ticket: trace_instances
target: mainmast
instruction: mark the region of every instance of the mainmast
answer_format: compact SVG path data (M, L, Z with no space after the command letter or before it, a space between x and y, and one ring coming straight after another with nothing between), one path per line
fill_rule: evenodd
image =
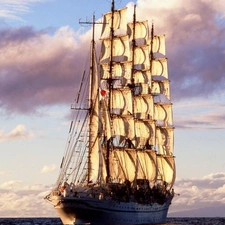
M111 43L110 56L109 74L108 85L109 83L109 99L108 108L110 116L110 124L111 122L112 123L112 119L111 104L112 106L111 98L112 94L111 94L113 87L112 73L113 69L113 49L114 31L114 18L115 4L114 0L112 0L111 9L111 19L110 36ZM110 175L109 161L110 149L111 143L110 145L111 139L109 139L108 141L107 139L106 154L106 172L107 176L106 179L106 183L110 182L109 181ZM112 126L112 125L111 123L110 125L110 130Z
M93 25L92 33L91 50L91 54L90 77L90 82L89 101L89 111L90 117L89 134L89 139L88 164L88 182L90 182L90 175L91 165L90 154L93 143L92 136L92 128L91 123L92 123L91 119L91 115L93 112L94 106L93 95L92 97L93 89L93 85L92 85L94 81L94 66L95 48L95 15L93 15L92 23Z
M131 87L129 88L133 89L131 91L133 98L134 96L134 90L135 86L134 81L135 65L134 62L135 64L134 60L135 56L136 40L135 34L136 30L136 5L134 5L133 22L133 29L132 50L132 66L131 83ZM135 166L136 170L135 168L134 186L138 185L136 184L137 176L137 167L138 161L137 152L137 148L136 150L136 154L135 152L136 156ZM134 110L134 101L132 101L132 107ZM134 132L135 130L135 124L134 126ZM136 134L135 135L136 137Z
M112 16L111 21L110 35L111 41L111 45L110 60L110 72L109 70L110 76L110 84L112 84L112 80L111 82L112 77L113 61L113 47L114 31L114 15L115 5L114 0L112 0L111 9Z

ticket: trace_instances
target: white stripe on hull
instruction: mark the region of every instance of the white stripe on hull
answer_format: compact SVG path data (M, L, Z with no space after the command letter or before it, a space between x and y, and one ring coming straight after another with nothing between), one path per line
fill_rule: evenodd
M167 214L172 198L169 198L165 203L161 205L157 203L145 205L132 202L127 203L123 202L118 202L110 200L99 200L91 198L71 198L70 197L61 199L61 203L57 206L55 208L61 219L64 224L72 225L76 222L75 224L83 223L111 225L116 224L152 224L165 223L166 218Z

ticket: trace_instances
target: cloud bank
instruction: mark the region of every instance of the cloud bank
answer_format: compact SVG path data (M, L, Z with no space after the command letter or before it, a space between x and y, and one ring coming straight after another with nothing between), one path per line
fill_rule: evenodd
M169 212L169 216L193 216L204 217L208 216L213 217L223 217L225 204L225 172L210 174L202 178L182 179L177 179L175 187L175 192L180 196L175 196ZM1 203L0 204L0 214L5 217L13 217L15 214L18 217L51 217L56 215L53 209L53 206L44 201L43 198L51 191L51 186L47 186L36 184L37 185L24 186L20 180L16 180L14 181L10 181L0 184Z
M224 16L225 8L224 2L220 0L216 2L212 0L204 0L196 1L192 0L182 1L177 0L167 1L160 1L140 0L136 2L141 10L140 16L144 19L147 14L149 19L153 19L157 31L165 33L168 38L167 41L167 46L170 68L170 75L172 86L172 94L174 99L180 99L204 97L209 97L215 93L220 93L224 87L224 76L225 64L223 63L225 58L225 44L224 40L225 32L225 20Z
M14 110L20 113L25 113L41 106L59 104L67 102L72 99L72 96L79 80L78 78L82 73L81 67L87 59L83 51L88 50L88 37L90 32L85 35L80 35L74 31L69 27L61 27L52 34L48 31L36 31L31 27L21 27L16 29L12 28L4 29L0 30L0 83L1 107L8 111ZM224 62L225 58L225 20L224 15L225 7L222 0L216 2L212 0L204 1L200 1L188 0L182 3L178 0L168 1L164 1L138 0L137 5L138 18L154 21L156 33L165 33L167 37L167 55L169 58L169 65L173 99L178 100L193 98L209 97L213 94L219 94L225 86L224 77L225 66Z
M2 38L0 41L0 56L1 60L0 65L0 93L1 97L0 102L0 106L8 112L16 112L21 113L34 112L37 108L48 105L62 104L73 98L76 83L79 83L79 78L75 77L81 74L80 67L83 63L83 54L79 45L75 40L76 36L70 27L63 27L58 30L51 36L47 33L43 31L36 32L30 27L22 27L24 28L15 29L1 30L0 35Z
M180 196L175 196L170 212L170 216L189 216L208 217L206 216L215 217L219 217L224 216L225 198L224 199L225 189L225 172L210 174L206 176L199 179L195 178L189 179L177 179L175 186L175 192Z
M88 52L91 32L83 34L67 26L59 28L55 31L46 29L37 31L32 27L6 28L0 30L0 104L2 111L9 113L17 113L21 114L34 113L41 107L62 104L70 104L73 100L86 64L89 59L85 52ZM165 33L167 38L167 55L169 58L169 68L172 91L172 99L174 102L199 99L198 101L212 97L217 98L220 96L220 100L225 101L221 95L222 91L225 87L224 77L225 65L225 17L224 19L225 6L222 0L215 1L211 0L188 0L182 3L178 0L167 1L137 0L137 17L144 20L148 19L149 22L154 21L156 33ZM28 5L34 1L24 1L24 6ZM224 110L224 104L220 107ZM188 124L189 121L182 121ZM222 117L221 113L218 117Z
M48 194L52 187L48 186L40 185L27 186L23 186L21 181L8 181L0 185L0 192L2 199L0 206L0 213L1 217L15 217L15 215L18 217L42 217L57 216L55 215L51 205L44 201L44 197Z

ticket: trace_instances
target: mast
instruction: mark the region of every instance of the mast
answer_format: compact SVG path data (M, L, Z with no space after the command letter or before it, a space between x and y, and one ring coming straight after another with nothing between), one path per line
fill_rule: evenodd
M134 62L135 53L136 43L136 39L135 34L136 28L135 30L136 26L136 5L134 5L133 22L133 32L132 49L133 53L132 54L132 69L131 80L131 84L132 92L131 90L132 96L133 98L134 96L134 86L135 88L134 79L134 71L135 73ZM136 158L135 165L136 170L135 168L134 186L138 185L137 184L136 182L137 178L137 170L138 160L137 149L135 149ZM134 101L132 101L132 107L134 110ZM135 126L135 125L134 123L134 128L133 128L136 134ZM135 137L136 135L135 133Z
M108 81L109 85L109 99L108 108L110 116L110 130L112 126L112 118L111 107L112 103L111 98L112 94L111 94L113 87L112 79L113 61L113 48L114 30L114 15L115 5L114 0L112 0L111 9L111 13L112 17L111 19L110 36L111 41L110 58L109 73L109 77ZM107 176L106 179L106 183L110 182L109 181L110 175L109 161L110 149L110 145L111 139L109 139L108 141L107 139L106 154L106 172Z
M152 66L153 56L154 58L153 53L153 46L154 32L154 25L152 21L151 34L151 41L150 46L151 44L150 50L151 48L150 53L150 72L152 76ZM156 149L156 129L155 127L155 133L154 138L155 140L154 139L155 147Z
M133 33L132 48L133 52L132 57L132 75L131 80L133 86L134 83L133 75L134 73L134 59L135 51L136 43L135 36L135 32L136 16L136 5L134 5L134 9L133 20Z
M154 25L152 21L151 35L151 41L150 45L151 43L150 57L150 70L152 74L152 61L154 56L153 55L153 46L154 32Z
M93 24L92 33L91 50L91 55L90 76L90 83L89 100L89 114L91 118L92 111L94 107L93 102L92 95L93 91L93 87L94 71L94 63L95 45L95 15L93 15L92 24ZM90 118L89 125L89 141L88 162L88 182L90 182L90 171L91 167L90 154L92 146L91 141L92 143L92 139L91 135L92 131L91 123L91 119Z
M92 34L90 64L90 70L89 91L89 106L88 110L90 120L89 121L89 134L88 141L89 139L88 150L88 171L87 176L88 182L91 182L94 178L98 180L98 162L96 162L95 157L92 160L92 155L96 155L98 152L98 128L99 130L98 123L98 118L99 114L97 110L98 106L98 92L99 80L97 70L96 54L95 47L95 24L101 24L97 22L95 22L95 15L93 15L92 22L79 22L82 24L91 24L92 26Z

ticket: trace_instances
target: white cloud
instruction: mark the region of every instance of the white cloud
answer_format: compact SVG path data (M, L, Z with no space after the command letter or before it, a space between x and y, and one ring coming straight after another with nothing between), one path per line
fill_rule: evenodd
M34 137L34 134L31 132L26 131L26 127L22 124L21 124L19 125L18 125L12 130L8 133L4 133L4 131L2 130L0 130L0 142L7 141L17 140L21 140L28 139Z
M193 102L192 100L186 101L188 100L178 102L174 104L174 115L175 126L179 128L186 129L225 129L225 119L224 114L225 106L220 98L213 97L213 99L208 101L200 99L195 99Z
M6 217L14 217L15 215L19 217L37 217L42 216L49 217L56 216L56 215L52 206L47 203L44 199L45 196L50 192L51 188L51 187L42 185L22 186L21 184L19 189L17 185L16 186L17 188L8 189L5 187L12 187L12 184L16 184L19 182L17 181L11 181L0 185L1 200L0 207L0 215L4 215ZM4 187L4 189L1 188Z
M18 180L11 180L13 181L8 181L3 183L0 185L0 189L10 190L14 190L19 188L22 182Z
M180 195L175 197L170 211L171 215L180 216L186 216L185 211L189 211L189 216L195 216L193 215L202 216L207 216L207 213L206 212L208 207L217 207L221 205L225 208L225 200L224 196L225 190L225 172L210 174L199 179L177 179L174 189L176 190L174 191ZM218 215L219 211L217 212L212 210L211 214L209 216L223 216L222 214ZM193 210L195 210L195 214L193 214ZM199 215L198 213L199 210Z
M224 196L225 190L225 173L221 172L221 173L210 174L199 179L177 179L175 186L175 193L179 193L181 195L174 197L170 210L170 216L218 216L225 216L221 210L208 210L208 207L214 208L221 207L225 208L225 200ZM0 215L8 216L10 217L15 215L20 216L47 216L49 217L56 216L53 207L44 201L44 197L50 192L52 187L39 184L35 184L27 186L23 186L21 181L14 180L16 181L10 181L0 184L1 203L0 204Z
M0 175L1 177L6 176L12 175L11 174L11 172L7 171L0 171Z
M44 2L47 0L19 0L21 1L15 0L1 0L0 3L0 17L6 18L14 20L23 20L18 16L21 14L27 13L30 12L30 8L31 4L37 3L40 2Z
M57 165L53 164L49 166L44 166L41 171L42 174L46 173L50 173L56 170L56 166Z

